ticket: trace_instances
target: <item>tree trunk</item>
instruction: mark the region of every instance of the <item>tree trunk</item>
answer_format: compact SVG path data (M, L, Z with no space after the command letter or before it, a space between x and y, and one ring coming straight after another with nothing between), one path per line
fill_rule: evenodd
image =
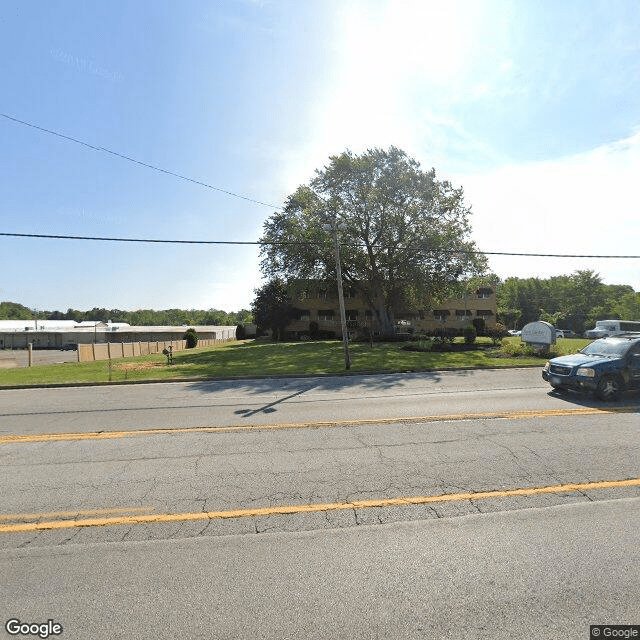
M387 309L384 304L381 306L376 306L375 311L380 329L384 337L389 338L393 337L395 334L394 317L392 312Z
M375 285L368 290L362 291L365 300L369 306L374 311L378 324L379 330L385 338L392 338L395 334L395 330L394 315L392 310L388 308L384 294L379 286L377 288Z

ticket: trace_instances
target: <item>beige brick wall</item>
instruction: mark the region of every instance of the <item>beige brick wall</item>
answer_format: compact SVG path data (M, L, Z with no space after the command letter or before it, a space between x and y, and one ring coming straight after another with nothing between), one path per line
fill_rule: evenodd
M405 322L416 331L443 328L461 329L468 325L475 317L483 317L488 328L496 325L497 305L495 287L483 287L476 292L460 297L449 299L439 304L434 304L431 310L406 310L396 314L396 320ZM313 321L317 322L320 330L341 332L339 305L337 294L327 291L326 295L321 296L309 286L302 286L292 292L293 306L308 312L308 316L303 319L295 320L287 327L287 331L304 332L309 330L309 323ZM367 314L370 309L359 297L349 296L345 294L345 309L349 320L349 312L354 312L358 328L368 327L375 331L379 328L374 312ZM434 316L434 310L447 311L442 320ZM319 319L327 316L326 311L333 311L332 319ZM299 291L307 291L306 297L299 296Z

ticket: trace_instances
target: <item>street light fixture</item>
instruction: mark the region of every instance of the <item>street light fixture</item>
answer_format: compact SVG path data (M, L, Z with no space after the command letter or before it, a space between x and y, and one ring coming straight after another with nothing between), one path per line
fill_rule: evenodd
M326 224L322 226L325 230L333 233L337 278L338 294L340 313L345 364L345 369L350 370L351 361L348 336L343 290L338 233L339 229L344 228L344 225L339 225L335 219L333 224Z

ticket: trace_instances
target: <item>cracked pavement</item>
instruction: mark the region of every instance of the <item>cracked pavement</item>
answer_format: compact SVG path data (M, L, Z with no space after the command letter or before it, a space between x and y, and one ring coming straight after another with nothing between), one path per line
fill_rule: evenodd
M296 404L307 389L319 394L304 400L312 415L323 415L327 392L352 399L359 392L366 394L367 414L389 415L389 400L404 400L405 413L434 410L434 390L442 384L445 401L439 411L470 413L468 420L346 424L327 428L301 428L278 431L258 428L232 432L172 432L129 438L3 444L0 448L0 464L3 468L2 514L45 514L104 509L136 509L143 514L193 514L284 506L349 503L360 501L449 494L634 478L639 476L638 412L545 416L520 419L472 417L478 407L509 408L528 383L527 397L536 396L539 409L574 406L536 388L538 370L520 370L513 376L511 392L504 392L504 372L433 378L380 376L378 380L299 382L300 393L292 392L296 381L285 380L282 395ZM637 487L423 504L411 504L241 517L101 526L0 534L0 543L4 548L78 544L107 541L127 541L338 528L450 517L638 495ZM85 406L96 389L46 390L55 401L50 415L37 411L39 433L46 432L51 423L59 428L59 404L70 398L68 411L84 417L86 430L96 416ZM152 385L156 392L181 395L197 404L204 392L179 385ZM124 401L108 392L96 408L97 416L122 408ZM254 393L236 388L236 404L226 398L227 420L237 419L236 408ZM130 403L142 403L151 391L145 386L125 390ZM11 416L0 417L2 432L28 410L16 405ZM126 413L129 422L118 427L135 429L140 412ZM35 426L28 422L24 430L31 432ZM261 380L254 391L261 394ZM289 410L284 402L278 410Z

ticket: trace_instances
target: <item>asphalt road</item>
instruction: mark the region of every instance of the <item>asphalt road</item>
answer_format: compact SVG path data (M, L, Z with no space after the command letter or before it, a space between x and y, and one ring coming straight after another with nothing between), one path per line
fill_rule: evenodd
M638 582L640 498L443 519L305 532L87 545L11 551L0 555L5 618L18 615L21 621L53 620L63 626L63 639L126 640L141 638L238 639L392 639L588 640L590 624L637 624L640 605Z
M638 587L640 403L636 393L610 406L550 392L537 369L393 375L0 391L0 464L3 468L0 526L1 601L8 615L35 620L60 619L67 637L243 638L254 637L588 638L588 625L603 622L633 623L640 604Z
M364 376L360 375L216 382L209 381L44 389L0 390L0 433L24 433L165 428L265 424L320 421L373 420L384 418L418 418L431 415L489 413L497 409L507 411L565 410L603 407L591 399L573 395L563 396L551 393L538 368L452 371ZM640 404L638 393L624 397L623 403Z

